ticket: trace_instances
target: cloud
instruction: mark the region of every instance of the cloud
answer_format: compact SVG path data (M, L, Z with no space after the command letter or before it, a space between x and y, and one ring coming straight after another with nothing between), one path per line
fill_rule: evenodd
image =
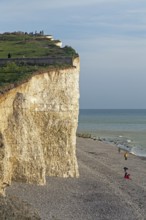
M30 0L32 1L26 0L14 0L11 2L7 0L1 3L0 3L2 11L8 9L10 12L10 9L15 10L15 11L23 9L24 10L42 10L54 8L56 9L59 8L69 7L80 6L84 6L93 4L97 2L96 0L77 0L71 1L65 0L59 1L61 0L55 0L51 1L45 0ZM29 9L28 7L29 5Z
M141 100L142 93L146 93L145 83L146 79L145 74L146 64L145 60L146 54L146 28L145 24L146 18L146 0L76 0L72 1L66 0L13 0L14 1L6 0L0 2L0 9L1 31L11 31L18 30L27 31L44 30L46 34L51 34L56 38L62 39L63 45L71 45L80 54L81 64L81 72L80 81L81 97L80 99L82 106L91 107L112 106L112 100L115 106L120 106L124 105L126 107L125 103L121 101L130 92L129 98L127 98L127 103L134 96ZM131 91L130 88L130 82L132 82ZM98 103L93 102L98 99ZM118 99L120 96L120 102Z
M138 1L138 5L136 0L112 0L77 0L71 1L65 0L59 1L61 0L55 0L51 1L45 0L21 0L14 0L10 2L9 0L4 0L6 1L0 2L0 6L1 12L2 14L4 9L4 11L13 11L18 12L18 10L26 11L26 12L30 10L41 10L52 9L65 8L80 7L84 10L85 7L95 6L107 8L113 8L117 7L121 8L125 6L129 6L131 9L128 10L132 12L135 12L134 5L137 4L139 8L141 4L145 4L145 2L141 0Z

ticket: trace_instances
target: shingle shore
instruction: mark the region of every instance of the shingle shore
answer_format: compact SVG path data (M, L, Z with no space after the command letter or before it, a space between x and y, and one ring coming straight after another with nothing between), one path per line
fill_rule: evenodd
M124 159L124 152L119 153L117 148L114 146L90 139L84 138L77 138L77 154L80 176L79 178L65 178L47 177L47 186L42 186L30 185L22 183L13 183L7 190L7 194L11 196L17 196L28 203L38 211L42 220L112 220L146 220L146 160L129 154L127 160ZM131 176L131 180L124 179L124 166L128 167L128 171Z

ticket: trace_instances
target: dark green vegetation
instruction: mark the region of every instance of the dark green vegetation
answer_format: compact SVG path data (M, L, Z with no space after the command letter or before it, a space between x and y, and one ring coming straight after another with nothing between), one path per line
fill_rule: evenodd
M20 66L16 65L13 61L12 63L8 63L6 66L0 67L0 87L8 86L10 83L14 83L15 84L16 82L20 82L26 79L32 75L32 71L33 72L38 70L38 67L36 66L30 66L26 65L24 66Z
M12 59L13 58L32 58L49 57L53 58L62 57L77 57L78 55L75 50L72 47L68 46L63 47L65 48L61 48L55 44L61 41L55 40L53 40L48 38L41 32L38 34L19 32L14 32L12 33L6 33L0 34L0 59L4 58L8 58L9 53L10 54ZM60 66L55 66L46 65L42 66L38 65L31 65L25 64L19 65L14 62L9 62L4 65L5 66L0 66L0 93L1 93L6 90L8 90L4 88L10 88L26 80L30 77L31 77L32 73L41 71L52 68L52 67L57 68ZM61 66L61 67L67 67L67 65L65 64Z

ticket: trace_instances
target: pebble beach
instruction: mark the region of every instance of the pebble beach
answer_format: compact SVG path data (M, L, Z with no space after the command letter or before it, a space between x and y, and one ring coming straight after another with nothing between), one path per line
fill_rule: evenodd
M77 137L77 155L80 177L78 178L69 178L47 177L47 184L44 186L39 186L22 183L14 183L9 187L7 188L6 193L9 196L14 196L28 203L33 208L37 210L41 219L44 220L146 220L146 159L129 154L126 161L124 157L124 150L119 152L117 147L111 144L108 144L100 141L87 138ZM124 167L127 167L130 174L130 179L124 179Z

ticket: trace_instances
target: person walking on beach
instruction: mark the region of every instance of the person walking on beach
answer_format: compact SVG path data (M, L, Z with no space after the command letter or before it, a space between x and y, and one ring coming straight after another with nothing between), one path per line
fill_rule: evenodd
M130 174L127 173L128 168L126 167L124 167L124 173L125 171L124 178L126 179L130 179Z
M125 151L124 156L124 157L126 161L128 157L128 153L126 152Z

